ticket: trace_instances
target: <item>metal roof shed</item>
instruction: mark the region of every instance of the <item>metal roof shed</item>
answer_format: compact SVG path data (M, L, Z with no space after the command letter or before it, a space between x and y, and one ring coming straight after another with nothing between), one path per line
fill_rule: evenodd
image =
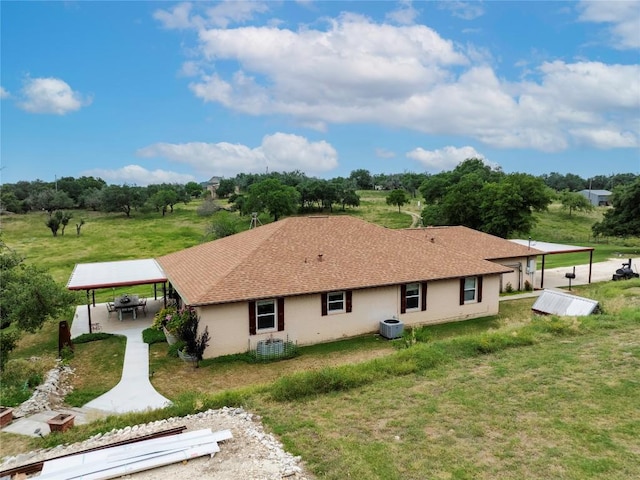
M545 289L540 295L531 308L535 313L544 314L548 314L564 316L587 316L596 312L599 305L597 301L569 294L561 291Z
M76 264L67 284L68 290L86 290L89 324L89 329L91 333L91 305L95 306L95 290L105 288L163 283L163 296L165 293L167 278L165 273L155 259L140 259L119 261ZM94 291L91 299L89 291Z
M535 248L537 250L542 251L541 280L540 288L544 289L544 277L545 261L546 255L553 254L584 252L589 252L589 274L588 283L591 283L593 256L594 247L585 247L561 244L546 242L518 239L510 239L510 241L521 245Z

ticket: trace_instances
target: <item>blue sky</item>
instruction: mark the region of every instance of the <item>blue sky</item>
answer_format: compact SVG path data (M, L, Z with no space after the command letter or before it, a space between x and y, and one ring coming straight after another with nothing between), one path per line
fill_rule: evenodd
M252 2L1 2L1 71L1 182L93 175L115 184L145 185L153 183L203 181L213 176L233 177L238 173L299 170L321 178L348 176L353 169L366 168L372 173L433 172L448 170L467 157L478 157L509 172L574 173L586 178L595 175L640 171L640 2L428 2L306 1Z

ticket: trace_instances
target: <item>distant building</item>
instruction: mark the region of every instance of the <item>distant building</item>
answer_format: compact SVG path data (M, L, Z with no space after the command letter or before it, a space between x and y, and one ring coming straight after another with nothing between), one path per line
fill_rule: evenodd
M597 206L608 206L612 204L610 199L612 192L605 190L592 190L586 189L581 191L577 192L584 196L590 201L592 205Z
M211 193L211 198L216 200L217 196L217 190L220 185L221 177L216 176L212 176L206 185L206 189Z

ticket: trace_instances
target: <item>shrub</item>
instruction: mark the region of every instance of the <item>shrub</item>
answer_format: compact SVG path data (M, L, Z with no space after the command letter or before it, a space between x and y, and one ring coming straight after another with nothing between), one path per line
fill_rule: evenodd
M163 332L155 328L146 328L142 333L143 341L149 345L157 343L161 343L166 342L166 338Z
M204 201L196 210L197 215L203 217L208 217L213 215L222 208L209 198Z
M531 283L527 280L525 280L524 285L525 292L526 291L532 291L533 289L533 287Z
M512 284L509 282L508 281L505 287L505 292L510 293L512 293L514 290Z
M95 332L97 333L83 334L74 339L73 342L74 344L78 344L87 343L107 339L112 337L113 335L108 333L102 332Z

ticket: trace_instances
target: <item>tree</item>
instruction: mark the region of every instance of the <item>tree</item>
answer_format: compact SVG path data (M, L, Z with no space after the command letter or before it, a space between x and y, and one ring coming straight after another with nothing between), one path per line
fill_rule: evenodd
M515 232L528 233L534 224L533 212L545 210L551 201L550 190L546 187L542 179L526 174L516 173L508 175L499 170L493 170L478 159L470 159L462 163L451 172L444 172L428 177L419 188L427 203L422 212L423 225L462 225L496 235L506 237Z
M141 206L144 202L144 197L139 189L139 188L126 185L121 186L117 185L110 185L102 190L102 202L101 207L104 211L111 212L115 212L119 211L125 213L126 217L130 217L132 209Z
M228 196L235 192L236 185L233 179L222 179L217 189L216 188L216 193L221 199Z
M186 192L190 197L199 198L201 197L203 190L202 186L196 182L190 181L192 182L188 182L185 186L185 190Z
M421 174L410 172L405 172L401 177L402 186L406 191L410 193L413 198L416 198L416 193L423 182L426 178L426 174Z
M369 171L365 169L358 169L351 172L348 178L354 182L358 190L371 190L374 186L373 179Z
M390 192L386 197L386 203L389 205L394 205L398 206L398 212L400 213L402 206L406 204L410 201L405 191L401 189L395 189Z
M76 303L76 295L57 284L46 271L36 266L24 264L22 258L0 241L0 276L2 280L0 284L0 322L1 326L15 325L17 334L7 334L3 332L0 342L3 344L0 362L4 363L8 354L14 346L20 331L35 332L41 328L47 320L58 318L65 313L71 315L70 308Z
M612 204L613 208L604 213L603 220L593 225L592 230L594 235L629 236L640 236L640 176L633 183L613 189Z
M560 193L560 199L562 206L562 210L568 210L570 217L573 211L577 211L588 212L593 211L594 207L587 197L581 194L576 192L571 192L567 190Z
M39 210L45 210L50 215L56 210L68 209L74 207L74 203L67 193L62 191L57 192L52 189L47 189L38 192L31 196L30 201L31 206Z
M55 238L61 228L61 234L64 235L64 231L69 222L72 217L72 214L59 210L57 210L49 217L45 224L51 231Z
M252 185L249 188L245 207L247 211L256 211L254 212L266 211L274 217L275 222L282 216L296 213L298 201L300 195L294 187L282 184L278 179L268 178Z

